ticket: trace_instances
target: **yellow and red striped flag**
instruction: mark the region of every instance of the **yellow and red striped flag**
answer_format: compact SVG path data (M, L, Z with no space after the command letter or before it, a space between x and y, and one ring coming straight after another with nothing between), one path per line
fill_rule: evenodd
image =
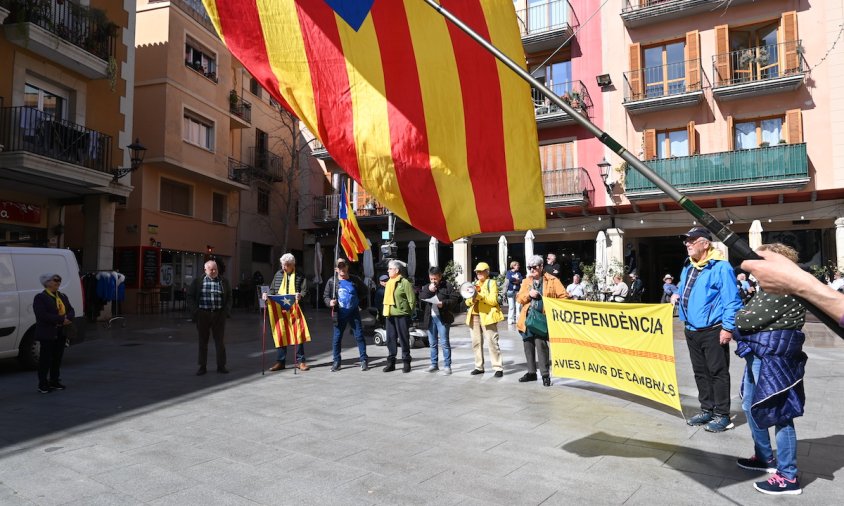
M545 228L545 213L535 118L529 85L421 0L202 0L223 42L267 91L313 131L342 169L390 210L412 226L445 242L476 233ZM525 61L513 4L508 0L440 0L443 5L515 61Z
M357 261L359 255L368 249L368 242L357 222L356 217L353 211L350 212L351 207L346 190L345 182L341 187L338 220L341 228L340 239L341 245L347 257L351 261Z
M282 347L311 341L308 325L297 301L295 295L271 295L266 299L273 339L276 347Z

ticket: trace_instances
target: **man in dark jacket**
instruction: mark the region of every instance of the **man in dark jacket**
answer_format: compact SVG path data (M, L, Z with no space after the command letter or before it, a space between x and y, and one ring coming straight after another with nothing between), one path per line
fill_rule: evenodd
M332 348L333 352L333 364L331 368L332 373L338 371L341 366L341 346L342 336L347 325L351 326L352 333L356 341L359 353L361 370L368 371L368 359L366 351L366 343L363 335L360 306L365 303L367 288L359 277L349 274L349 267L347 261L339 257L336 262L336 275L329 279L325 287L323 296L326 306L332 309L334 317Z
M422 314L423 316L422 327L427 329L431 353L431 364L427 371L432 373L438 371L438 345L442 347L443 358L444 362L443 374L448 375L452 374L451 365L451 350L449 338L449 329L454 320L452 309L460 299L449 282L443 279L442 272L438 267L432 266L429 270L429 284L421 288L420 298L423 302ZM437 297L437 304L425 301L433 298Z
M230 316L232 304L232 294L229 281L219 276L217 264L214 260L209 260L204 264L205 276L193 280L187 294L187 305L196 323L199 339L198 363L199 367L196 375L204 375L206 371L209 335L213 334L215 346L218 373L228 373L226 366L226 353L224 341L225 324L226 318Z
M40 342L40 351L38 369L38 376L39 380L38 391L43 394L49 393L54 390L64 390L65 386L60 381L60 368L65 346L66 337L65 330L71 325L76 313L67 296L58 290L62 280L58 274L47 273L40 276L40 281L45 290L37 294L33 301L33 311L36 319L35 330L35 339Z

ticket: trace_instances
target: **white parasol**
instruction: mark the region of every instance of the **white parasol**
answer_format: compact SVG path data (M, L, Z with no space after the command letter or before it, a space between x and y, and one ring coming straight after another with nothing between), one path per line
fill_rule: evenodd
M534 241L535 237L532 231L528 230L525 235L525 241L524 245L525 259L524 265L528 265L528 261L534 254Z
M434 266L438 266L438 240L432 236L429 242L429 266L433 267Z
M507 238L503 235L501 235L498 241L498 255L499 273L505 273L508 269L507 265L508 247Z
M323 259L322 252L322 248L320 242L316 240L314 247L314 273L313 281L316 285L320 285L323 282L321 274Z
M408 253L407 266L408 278L413 279L415 275L416 265L416 245L414 241L410 241L408 244Z

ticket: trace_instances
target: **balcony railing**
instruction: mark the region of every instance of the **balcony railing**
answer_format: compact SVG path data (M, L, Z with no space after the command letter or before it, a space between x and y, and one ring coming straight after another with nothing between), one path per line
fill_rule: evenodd
M61 2L52 2L41 0L3 0L2 4L10 10L4 24L32 23L68 42L90 53L107 62L116 52L116 38L119 26L109 21L104 11L92 7L82 6L70 1Z
M210 69L210 70L203 66L201 62L191 62L185 59L185 66L215 83L218 83L218 79L216 69Z
M594 186L587 171L580 167L546 170L541 171L546 204L563 205L581 205L591 201L594 197Z
M808 162L805 143L799 144L781 144L776 146L667 159L653 160L646 162L652 170L681 191L688 193L711 193L745 191L752 189L763 190L777 188L798 187L808 182ZM625 182L625 192L629 199L650 197L663 194L656 186L634 169L628 169Z
M254 171L254 167L251 166L236 159L229 157L228 160L228 176L229 180L244 184L250 184L252 175Z
M563 101L579 112L585 111L593 106L592 101L587 89L580 80L551 85L550 87L553 92L563 99ZM542 121L556 115L565 115L562 109L549 100L536 89L532 89L532 93L537 121Z
M44 156L52 159L77 165L101 172L111 173L113 168L111 164L112 140L111 136L70 122L56 119L53 115L28 107L0 108L0 142L4 147L4 152L22 151Z
M637 27L652 23L692 16L693 14L717 11L718 7L723 7L722 0L624 0L621 16L625 25L629 27ZM729 4L731 7L745 3L749 3L755 0L730 0Z
M554 31L570 29L570 6L566 0L552 0L536 5L532 5L526 9L517 10L516 14L519 21L522 37L526 37Z
M259 149L251 146L250 155L255 177L259 177L273 181L283 181L282 159L277 155L265 149Z
M387 209L360 187L354 193L351 199L353 210L357 218L361 218L385 216L389 213ZM332 221L338 219L339 207L339 194L330 194L332 195L315 196L313 202L312 221Z
M804 67L803 50L800 39L781 43L738 50L713 56L713 74L715 81L714 88L776 79L790 76L801 75L805 72Z
M236 91L232 90L229 95L230 111L231 113L249 123L251 123L251 103L243 99L241 96L237 95Z
M649 99L679 95L702 90L702 71L700 59L695 59L624 72L625 85L625 102L631 102Z

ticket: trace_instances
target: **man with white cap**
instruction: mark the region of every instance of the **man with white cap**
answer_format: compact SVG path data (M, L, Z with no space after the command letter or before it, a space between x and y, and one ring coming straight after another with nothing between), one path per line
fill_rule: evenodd
M475 268L476 277L475 292L474 296L465 301L468 307L466 325L470 328L475 367L470 375L484 374L483 342L487 341L495 377L499 378L503 376L503 362L499 345L499 336L496 323L505 319L498 303L498 290L497 283L489 278L489 265L485 262L479 262Z
M671 301L671 296L678 293L678 288L673 282L673 278L671 274L666 274L663 278L664 283L663 288L663 295L660 303L667 303Z

